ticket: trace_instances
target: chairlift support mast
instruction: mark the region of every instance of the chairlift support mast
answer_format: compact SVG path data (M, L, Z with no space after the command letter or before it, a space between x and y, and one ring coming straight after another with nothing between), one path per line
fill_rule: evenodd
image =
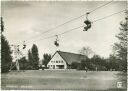
M14 67L16 66L16 69L19 71L20 70L19 61L20 58L23 57L23 53L21 52L19 48L21 46L19 45L11 45L13 48L12 53L13 51L13 58L15 61L15 63L13 67L11 63L10 70L10 72L13 68ZM26 47L25 40L23 43L23 49L27 48Z

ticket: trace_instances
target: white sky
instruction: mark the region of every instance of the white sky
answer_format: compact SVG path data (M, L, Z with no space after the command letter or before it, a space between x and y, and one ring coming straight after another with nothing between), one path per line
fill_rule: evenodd
M85 16L80 18L50 32L42 35L43 36L38 36L39 35L43 32L47 30L63 23L69 20L79 16L86 13L88 11L90 11L108 2L103 1L97 1L99 2L93 1L87 2L87 1L61 2L53 2L49 1L49 2L38 1L36 2L32 1L26 2L28 1L22 2L24 1L16 2L12 1L10 2L2 2L2 15L4 19L5 27L6 31L5 34L11 45L12 44L18 44L23 42L24 40L28 40L27 49L31 48L32 44L34 43L38 46L40 58L44 57L43 56L43 53L49 53L53 54L56 50L54 43L55 38L51 38L46 40L39 40L38 39L61 33L70 29L84 25L83 21L84 23ZM88 46L97 54L103 57L108 57L109 55L112 51L112 46L117 40L115 36L115 35L119 33L119 22L123 20L125 15L123 11L122 13L112 16L103 20L98 21L94 23L93 24L91 29L86 32L83 31L83 28L78 29L68 33L61 36L59 36L60 44L59 50L63 51L72 52L77 53L84 46ZM108 5L97 10L90 14L89 18L93 21L106 16L120 11L125 9L126 5L126 1L114 1ZM39 37L31 37L33 36L37 36ZM38 40L38 41L34 41L34 40Z

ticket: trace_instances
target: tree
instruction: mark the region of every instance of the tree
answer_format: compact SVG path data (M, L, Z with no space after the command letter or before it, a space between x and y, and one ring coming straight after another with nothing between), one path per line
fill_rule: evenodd
M31 50L28 50L28 68L26 69L32 70L33 68L33 59L32 55Z
M34 43L31 50L31 59L32 57L31 62L32 60L31 64L33 68L34 69L38 69L39 62L39 58L38 49L36 45Z
M1 38L1 72L8 72L9 71L12 60L12 58L11 53L12 53L10 49L9 43L8 42L2 33Z
M79 70L86 70L84 69L93 70L93 68L94 70L93 65L90 60L89 56L94 53L91 48L87 46L88 47L84 47L79 51L80 53L81 54L86 56L86 59L82 59L81 62L78 67Z
M117 57L111 54L109 57L109 69L112 69L119 70L119 63L117 58L115 58Z
M4 26L3 17L1 17L1 32L4 32Z
M116 54L115 53L116 57L120 60L119 63L120 61L119 65L120 64L119 66L121 70L125 70L126 72L127 68L127 43L128 29L128 25L127 24L128 20L128 16L125 18L125 21L123 21L120 23L120 27L119 30L120 28L120 33L117 35L115 36L118 38L119 42L115 43L113 49L114 47L114 50ZM126 13L128 14L128 12Z
M79 65L79 63L77 62L72 62L71 65L72 70L73 69L77 69Z
M51 55L46 53L44 54L43 55L43 61L42 59L43 66L44 64L46 68L48 63L51 59Z
M9 71L12 60L11 53L12 53L8 42L4 35L2 33L1 35L1 72L3 73L4 72L8 72ZM3 19L1 16L1 33L5 32L4 31L4 26Z
M93 63L93 68L95 68L95 70L107 70L107 66L106 68L107 64L106 60L98 55L94 55L91 59L92 65Z
M88 57L89 56L93 53L93 52L90 47L83 47L80 51L79 49L80 54L85 55Z
M38 49L36 45L34 43L32 47L29 51L28 49L28 65L27 69L31 70L35 70L38 69L39 62L39 58Z
M86 59L82 59L80 63L77 64L77 69L80 70L94 70L95 68L94 69L94 65L91 60L91 59L87 57Z
M85 70L85 66L86 68L85 64L85 60L81 60L81 61L78 65L77 70Z
M21 57L23 58L19 59L19 63L21 71L22 70L27 70L28 68L28 62L26 58L25 57Z

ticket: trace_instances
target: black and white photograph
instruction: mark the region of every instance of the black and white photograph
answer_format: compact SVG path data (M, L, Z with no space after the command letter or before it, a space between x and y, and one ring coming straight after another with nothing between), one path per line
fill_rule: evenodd
M54 1L46 0L2 0L1 2L1 65L1 90L31 90L54 91L127 91L127 56L128 18L128 4L127 0L88 0L62 1L58 0Z

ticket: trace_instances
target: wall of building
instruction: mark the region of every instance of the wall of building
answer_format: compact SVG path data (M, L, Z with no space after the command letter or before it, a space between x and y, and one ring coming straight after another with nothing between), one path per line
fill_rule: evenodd
M49 66L49 69L59 69L59 67L57 66L64 65L64 69L67 69L67 64L66 63L61 56L57 53L56 53L47 65L48 68Z

